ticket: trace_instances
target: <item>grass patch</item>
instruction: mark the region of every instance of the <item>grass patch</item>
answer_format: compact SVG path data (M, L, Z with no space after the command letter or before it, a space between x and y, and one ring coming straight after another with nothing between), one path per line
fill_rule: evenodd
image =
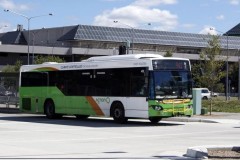
M225 112L236 113L240 113L240 101L235 98L231 98L231 100L227 101L223 98L225 97L216 97L218 98L213 98L212 101L212 111L215 112ZM207 108L209 112L210 110L210 108L211 100L202 100L202 108Z

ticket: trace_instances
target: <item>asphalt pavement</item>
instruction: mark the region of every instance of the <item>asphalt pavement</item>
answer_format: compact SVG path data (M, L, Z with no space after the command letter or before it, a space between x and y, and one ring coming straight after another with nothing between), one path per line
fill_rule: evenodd
M216 123L235 124L240 125L240 113L234 113L216 112L212 112L210 115L210 113L203 115L194 115L190 117L177 117L165 118L161 121L185 122L191 122L210 123ZM196 158L201 158L199 159L207 158L208 156L208 149L226 150L233 150L237 148L240 150L240 143L238 146L234 145L234 146L229 145L227 146L203 146L189 147L187 150L186 155L187 157ZM12 114L12 113L16 114L17 113L21 113L18 108L14 107L7 108L3 106L0 106L0 113Z
M163 120L169 121L188 122L194 122L213 123L217 123L232 124L236 124L240 125L240 113L235 113L217 112L212 112L210 115L210 113L203 115L194 115L191 117L174 117L166 119ZM208 150L217 150L218 152L225 151L235 151L237 148L237 152L240 152L240 143L238 146L234 145L230 145L212 146L200 146L190 147L187 149L186 156L188 157L200 159L207 159L208 157ZM237 157L237 159L239 158L240 160L240 157Z

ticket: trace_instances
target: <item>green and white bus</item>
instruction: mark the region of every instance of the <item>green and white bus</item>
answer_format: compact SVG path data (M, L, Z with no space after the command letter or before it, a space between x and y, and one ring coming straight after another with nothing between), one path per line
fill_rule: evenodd
M66 115L73 115L80 119L88 118L90 116L97 116L112 117L117 123L125 123L130 118L143 118L148 119L153 123L157 123L163 118L181 115L186 116L191 116L193 112L192 107L192 89L191 66L189 60L182 58L164 57L160 55L152 54L133 54L129 55L103 56L89 58L80 62L62 63L45 63L38 65L25 65L20 68L20 108L23 112L46 114L47 118L57 118Z

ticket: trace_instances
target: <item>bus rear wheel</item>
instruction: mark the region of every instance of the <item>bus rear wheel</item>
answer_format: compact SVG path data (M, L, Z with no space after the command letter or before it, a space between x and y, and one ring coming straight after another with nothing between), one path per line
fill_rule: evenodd
M150 117L149 119L152 124L156 124L162 119L159 117Z
M47 118L52 119L56 118L55 109L54 103L51 101L47 101L45 105L45 113Z
M123 124L127 122L127 118L125 116L125 111L123 105L121 103L117 102L118 103L114 103L111 110L111 114L113 117L114 121L118 123Z

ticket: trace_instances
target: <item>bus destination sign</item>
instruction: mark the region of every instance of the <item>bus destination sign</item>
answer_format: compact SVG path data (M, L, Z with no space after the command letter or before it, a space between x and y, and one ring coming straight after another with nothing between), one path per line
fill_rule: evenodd
M189 61L183 60L153 60L153 69L156 70L190 70Z

